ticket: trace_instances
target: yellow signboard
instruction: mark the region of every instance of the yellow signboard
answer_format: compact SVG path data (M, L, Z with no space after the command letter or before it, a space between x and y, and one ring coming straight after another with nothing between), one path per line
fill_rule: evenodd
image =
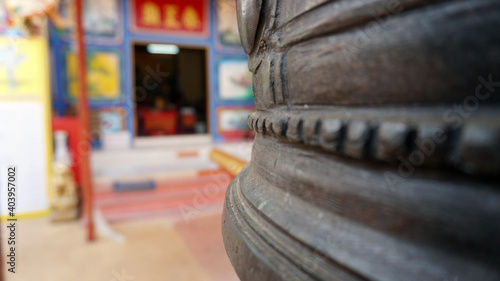
M49 205L50 165L52 161L52 143L50 121L51 120L49 55L47 39L43 37L23 38L12 39L0 36L0 148L0 172L4 172L6 166L16 166L19 171L18 176L19 189L17 195L20 203L17 207L16 217L46 213ZM5 176L0 176L0 194L6 194ZM4 218L8 214L5 203L0 205L0 217Z
M36 96L42 98L49 93L49 87L48 46L46 39L41 37L31 38L20 38L16 39L0 37L0 96L25 95Z

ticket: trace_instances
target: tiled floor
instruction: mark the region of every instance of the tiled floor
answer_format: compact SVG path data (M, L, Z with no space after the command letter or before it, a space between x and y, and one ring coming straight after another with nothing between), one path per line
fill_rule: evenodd
M110 225L113 229L127 238L126 242L121 244L102 237L95 242L89 243L85 241L85 230L79 222L52 224L46 218L21 220L18 226L18 254L17 274L5 274L8 281L27 280L48 281L155 281L159 280L178 281L234 281L238 280L225 253L222 241L220 226L221 207L211 211L209 210L187 222L181 217L168 216L117 223ZM6 244L3 236L2 246Z

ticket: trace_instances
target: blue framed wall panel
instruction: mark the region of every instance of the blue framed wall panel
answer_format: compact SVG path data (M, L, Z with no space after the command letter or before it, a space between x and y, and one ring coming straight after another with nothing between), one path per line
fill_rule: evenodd
M124 31L125 29L123 7L124 5L123 0L98 0L96 1L114 3L111 5L116 7L116 13L114 17L116 17L116 22L110 24L115 26L114 34L99 33L99 31L88 31L85 35L86 45L107 46L117 46L122 44L124 39ZM98 10L97 15L103 18L95 18L96 13L94 13L85 11L84 17L89 17L90 13L94 14L94 19L84 18L84 24L90 23L93 27L97 26L101 28L107 24L109 25L113 18L113 16L109 16L109 13L113 13L112 7L105 7L108 8L102 11ZM73 42L72 34L73 30L69 29L57 31L61 40L64 42ZM67 5L71 5L71 1L65 1L66 5L61 5L60 11L62 15L68 18L69 11ZM84 9L87 10L94 8L102 8L102 6L90 7L85 4L90 1L84 1ZM104 15L103 13L108 13L108 15ZM101 21L105 21L104 25ZM92 22L94 20L97 22Z

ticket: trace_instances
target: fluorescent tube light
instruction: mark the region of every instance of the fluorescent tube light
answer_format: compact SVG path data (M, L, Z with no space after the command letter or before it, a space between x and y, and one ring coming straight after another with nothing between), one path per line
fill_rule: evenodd
M151 44L147 45L147 51L152 54L166 54L175 55L179 53L179 47L175 45L163 44Z

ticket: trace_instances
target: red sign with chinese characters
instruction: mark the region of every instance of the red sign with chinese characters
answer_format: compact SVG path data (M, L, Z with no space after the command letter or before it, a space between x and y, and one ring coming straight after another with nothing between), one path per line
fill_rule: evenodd
M207 0L132 0L132 26L135 31L170 33L181 35L193 35L206 36L208 33L208 25Z

